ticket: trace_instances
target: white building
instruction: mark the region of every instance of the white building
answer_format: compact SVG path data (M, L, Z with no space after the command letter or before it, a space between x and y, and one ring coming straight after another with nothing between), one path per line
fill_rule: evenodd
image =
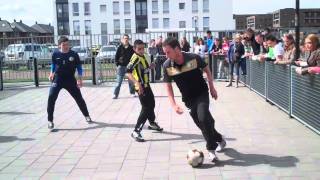
M55 35L78 35L99 34L104 35L108 34L139 33L161 31L177 31L190 30L205 31L209 29L214 31L217 30L235 30L232 12L233 7L232 0L54 0L54 23Z

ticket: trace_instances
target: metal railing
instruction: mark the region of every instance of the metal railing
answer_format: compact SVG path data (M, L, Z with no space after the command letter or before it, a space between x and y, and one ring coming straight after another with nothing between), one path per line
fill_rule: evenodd
M6 37L0 38L0 53L5 55L4 56L0 69L2 69L1 73L0 85L2 89L12 87L16 88L22 86L28 86L33 85L37 86L48 83L48 76L50 69L52 52L58 48L57 43L59 36L31 36L29 37ZM115 81L115 66L112 61L103 61L97 58L97 55L101 47L107 45L119 45L122 34L92 34L90 35L73 35L67 36L72 47L80 49L84 51L80 56L83 65L84 73L84 79L91 80L93 84L108 81ZM161 35L163 39L169 36L173 36L179 39L186 37L190 44L191 48L190 50L193 51L192 47L194 46L197 38L206 36L206 32L198 31L187 31L171 32L166 32L133 33L129 35L131 43L138 39L142 39L147 45L151 39L158 39ZM232 37L235 31L213 32L212 33L213 37L220 37L225 36Z
M270 102L280 108L290 116L296 119L319 134L320 134L320 113L319 109L320 105L320 75L312 75L308 74L303 76L299 75L295 72L295 66L285 65L274 65L273 62L263 62L248 60L247 63L247 76L250 80L241 79L242 83L243 83L252 90L263 97L266 101Z

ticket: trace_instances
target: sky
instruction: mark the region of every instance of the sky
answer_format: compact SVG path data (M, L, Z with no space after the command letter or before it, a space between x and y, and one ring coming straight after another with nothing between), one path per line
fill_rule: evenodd
M0 18L11 22L15 19L18 21L22 20L26 24L31 26L36 22L44 24L48 24L53 22L53 0L0 0ZM272 12L278 9L285 8L295 8L295 0L233 0L233 14L246 14L265 13ZM320 8L320 0L300 0L300 8Z

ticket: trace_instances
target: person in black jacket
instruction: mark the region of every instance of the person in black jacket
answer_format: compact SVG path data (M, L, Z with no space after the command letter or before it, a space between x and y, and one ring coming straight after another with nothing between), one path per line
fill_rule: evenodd
M115 57L115 61L117 68L117 84L114 90L114 94L113 99L117 99L118 98L122 82L127 70L127 66L131 58L134 53L133 46L129 44L129 35L125 34L124 34L122 39L122 43L118 48ZM129 87L130 93L133 97L135 96L135 92L134 87L131 81L127 81L129 82Z

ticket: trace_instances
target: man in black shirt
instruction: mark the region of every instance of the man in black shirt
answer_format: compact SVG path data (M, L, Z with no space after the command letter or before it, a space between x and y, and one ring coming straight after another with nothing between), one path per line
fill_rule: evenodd
M92 122L85 102L81 94L80 89L78 89L82 87L82 68L79 56L76 52L72 51L69 46L68 37L62 36L58 41L59 51L55 51L52 56L51 73L50 71L49 79L52 83L49 93L47 109L48 115L48 129L54 129L53 116L55 103L59 93L62 88L66 89L76 101L81 111L85 118L88 123ZM78 73L78 81L74 76L76 68Z
M209 153L209 159L213 162L217 160L215 152L217 150L221 150L225 147L226 143L221 134L216 131L214 125L214 120L209 110L209 98L208 87L202 73L204 71L207 75L210 93L214 100L218 98L216 90L214 88L210 70L206 63L198 55L190 53L185 53L181 51L178 40L169 37L164 41L163 48L168 59L165 62L163 66L164 76L164 82L166 82L166 88L170 102L176 113L181 114L183 113L183 109L175 102L173 90L171 82L174 80L182 95L182 99L185 104L190 110L190 114L196 124L200 129L207 143L206 146Z
M124 34L122 39L122 43L118 48L116 52L115 58L115 62L117 67L117 84L114 90L114 94L113 99L117 99L118 98L121 86L123 80L127 70L127 66L131 58L134 53L133 46L129 44L129 35L125 34ZM129 85L129 88L131 96L135 96L135 93L134 86L131 81L128 81Z

